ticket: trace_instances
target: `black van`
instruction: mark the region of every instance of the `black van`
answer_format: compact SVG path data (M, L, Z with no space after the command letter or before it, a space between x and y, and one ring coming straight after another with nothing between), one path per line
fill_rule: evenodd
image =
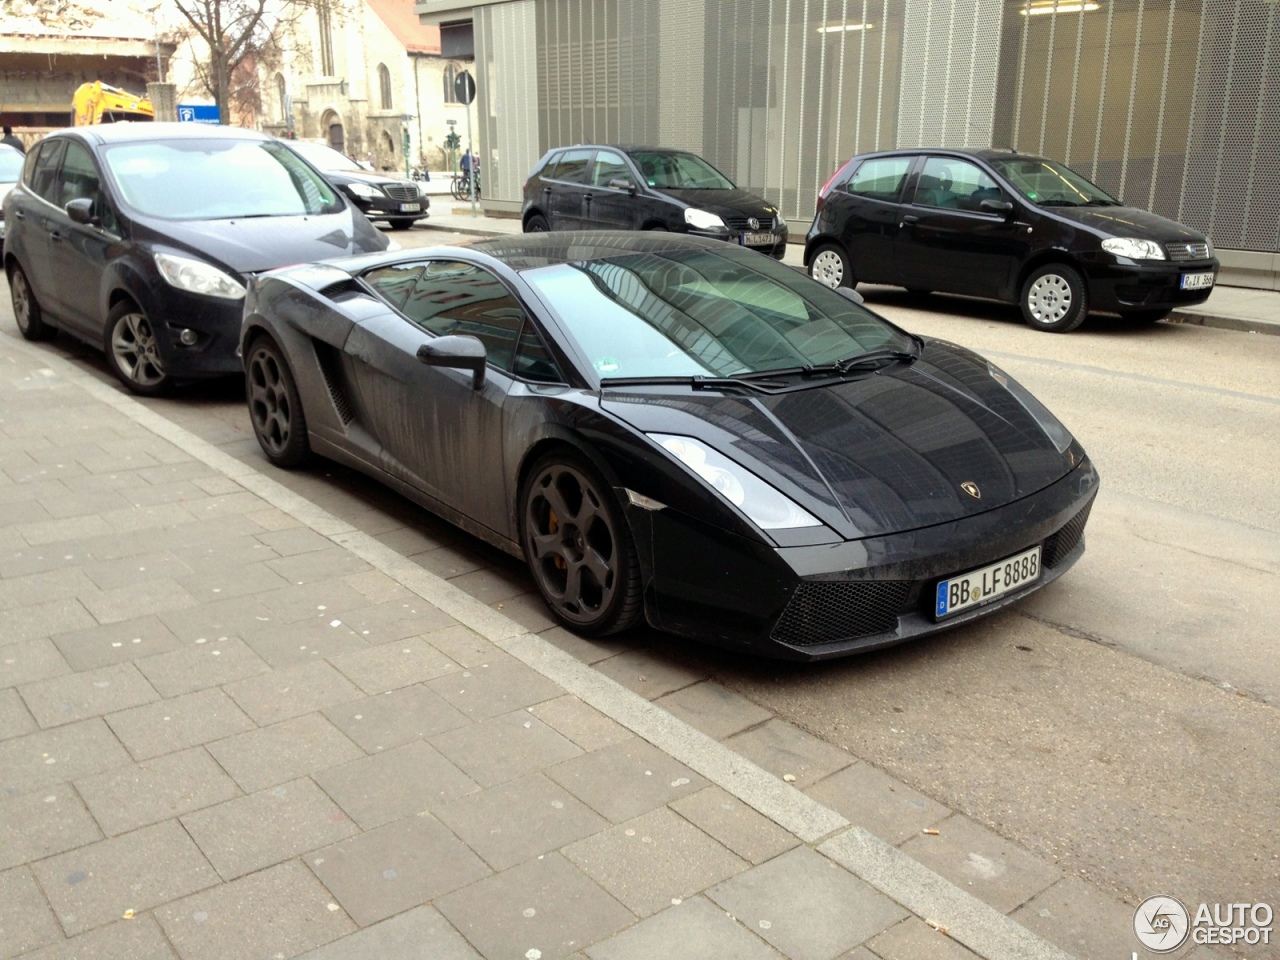
M787 241L787 227L777 208L758 196L736 186L708 162L692 152L659 148L580 145L549 150L540 160L524 185L522 217L524 232L589 229L678 231L728 241L783 259Z
M913 291L958 293L1019 303L1027 324L1042 331L1067 332L1079 326L1090 309L1156 322L1177 306L1201 303L1211 294L1219 267L1208 238L1174 221L1121 203L1062 164L1042 157L990 150L931 150L913 149L860 155L845 163L820 191L815 219L806 239L804 262L811 276L832 287L850 287L861 281L899 285Z

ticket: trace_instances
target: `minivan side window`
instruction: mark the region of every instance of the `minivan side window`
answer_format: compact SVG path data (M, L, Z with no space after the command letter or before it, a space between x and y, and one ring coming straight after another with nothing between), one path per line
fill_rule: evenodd
M62 207L76 199L88 199L93 201L93 213L99 220L103 230L117 234L118 228L114 212L106 201L102 191L99 175L88 149L79 143L68 142L55 189L57 197L53 202Z
M570 183L585 184L587 167L592 151L588 150L567 150L561 157L554 170L548 176L552 179Z
M42 145L30 179L30 188L37 195L52 203L57 204L57 198L55 192L57 171L65 151L66 140L58 139Z
M869 159L861 164L845 188L850 194L880 201L897 202L901 194L903 184L914 158L909 156L897 156Z
M943 208L979 211L982 200L1002 200L1001 191L993 179L974 163L955 158L929 157L926 162L916 187L914 203L918 205Z

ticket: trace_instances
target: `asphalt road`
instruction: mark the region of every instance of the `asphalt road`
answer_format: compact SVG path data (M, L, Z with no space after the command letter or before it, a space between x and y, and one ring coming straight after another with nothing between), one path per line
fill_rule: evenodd
M1088 526L1086 555L1069 574L1017 608L928 641L859 658L812 666L743 660L646 632L629 639L675 660L693 660L744 695L1078 875L1134 902L1161 892L1189 902L1269 902L1280 910L1280 845L1275 841L1280 779L1280 631L1273 613L1280 590L1280 338L1170 324L1138 327L1096 317L1066 337L1037 333L1024 326L1013 308L956 298L913 299L892 288L863 289L869 305L909 329L975 348L1018 378L1062 418L1097 463L1104 485ZM253 443L238 384L201 385L151 406L207 439L245 453ZM509 578L522 576L518 565L460 534L456 555ZM318 475L376 504L388 498L379 485L335 468ZM394 236L407 247L470 239L417 228ZM101 359L64 339L50 347L107 377ZM0 310L0 331L17 337L7 301Z

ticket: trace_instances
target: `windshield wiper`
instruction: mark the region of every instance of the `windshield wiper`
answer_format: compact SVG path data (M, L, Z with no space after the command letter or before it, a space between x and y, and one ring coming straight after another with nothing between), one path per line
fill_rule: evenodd
M768 393L784 388L788 385L785 381L766 379L757 375L751 378L739 377L712 377L696 376L665 376L610 378L602 378L600 382L602 388L636 386L662 386L666 385L687 386L694 390L721 389L743 389L758 393Z
M862 369L876 368L894 362L913 362L919 357L920 345L918 341L916 351L907 351L888 348L879 348L841 360L818 364L811 364L752 373L737 374L734 379L748 381L758 381L768 378L787 376L799 376L803 377L843 375ZM918 340L913 335L913 343Z

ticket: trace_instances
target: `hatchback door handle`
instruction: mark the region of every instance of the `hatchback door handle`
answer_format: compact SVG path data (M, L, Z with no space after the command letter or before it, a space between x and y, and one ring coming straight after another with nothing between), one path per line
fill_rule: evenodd
M50 237L51 241L56 242L61 242L63 236L57 231L55 230L50 232Z
M21 220L25 220L25 214L21 209L15 211L14 215L16 219Z
M914 215L904 215L902 219L902 223L900 225L914 224L918 222L919 217Z

